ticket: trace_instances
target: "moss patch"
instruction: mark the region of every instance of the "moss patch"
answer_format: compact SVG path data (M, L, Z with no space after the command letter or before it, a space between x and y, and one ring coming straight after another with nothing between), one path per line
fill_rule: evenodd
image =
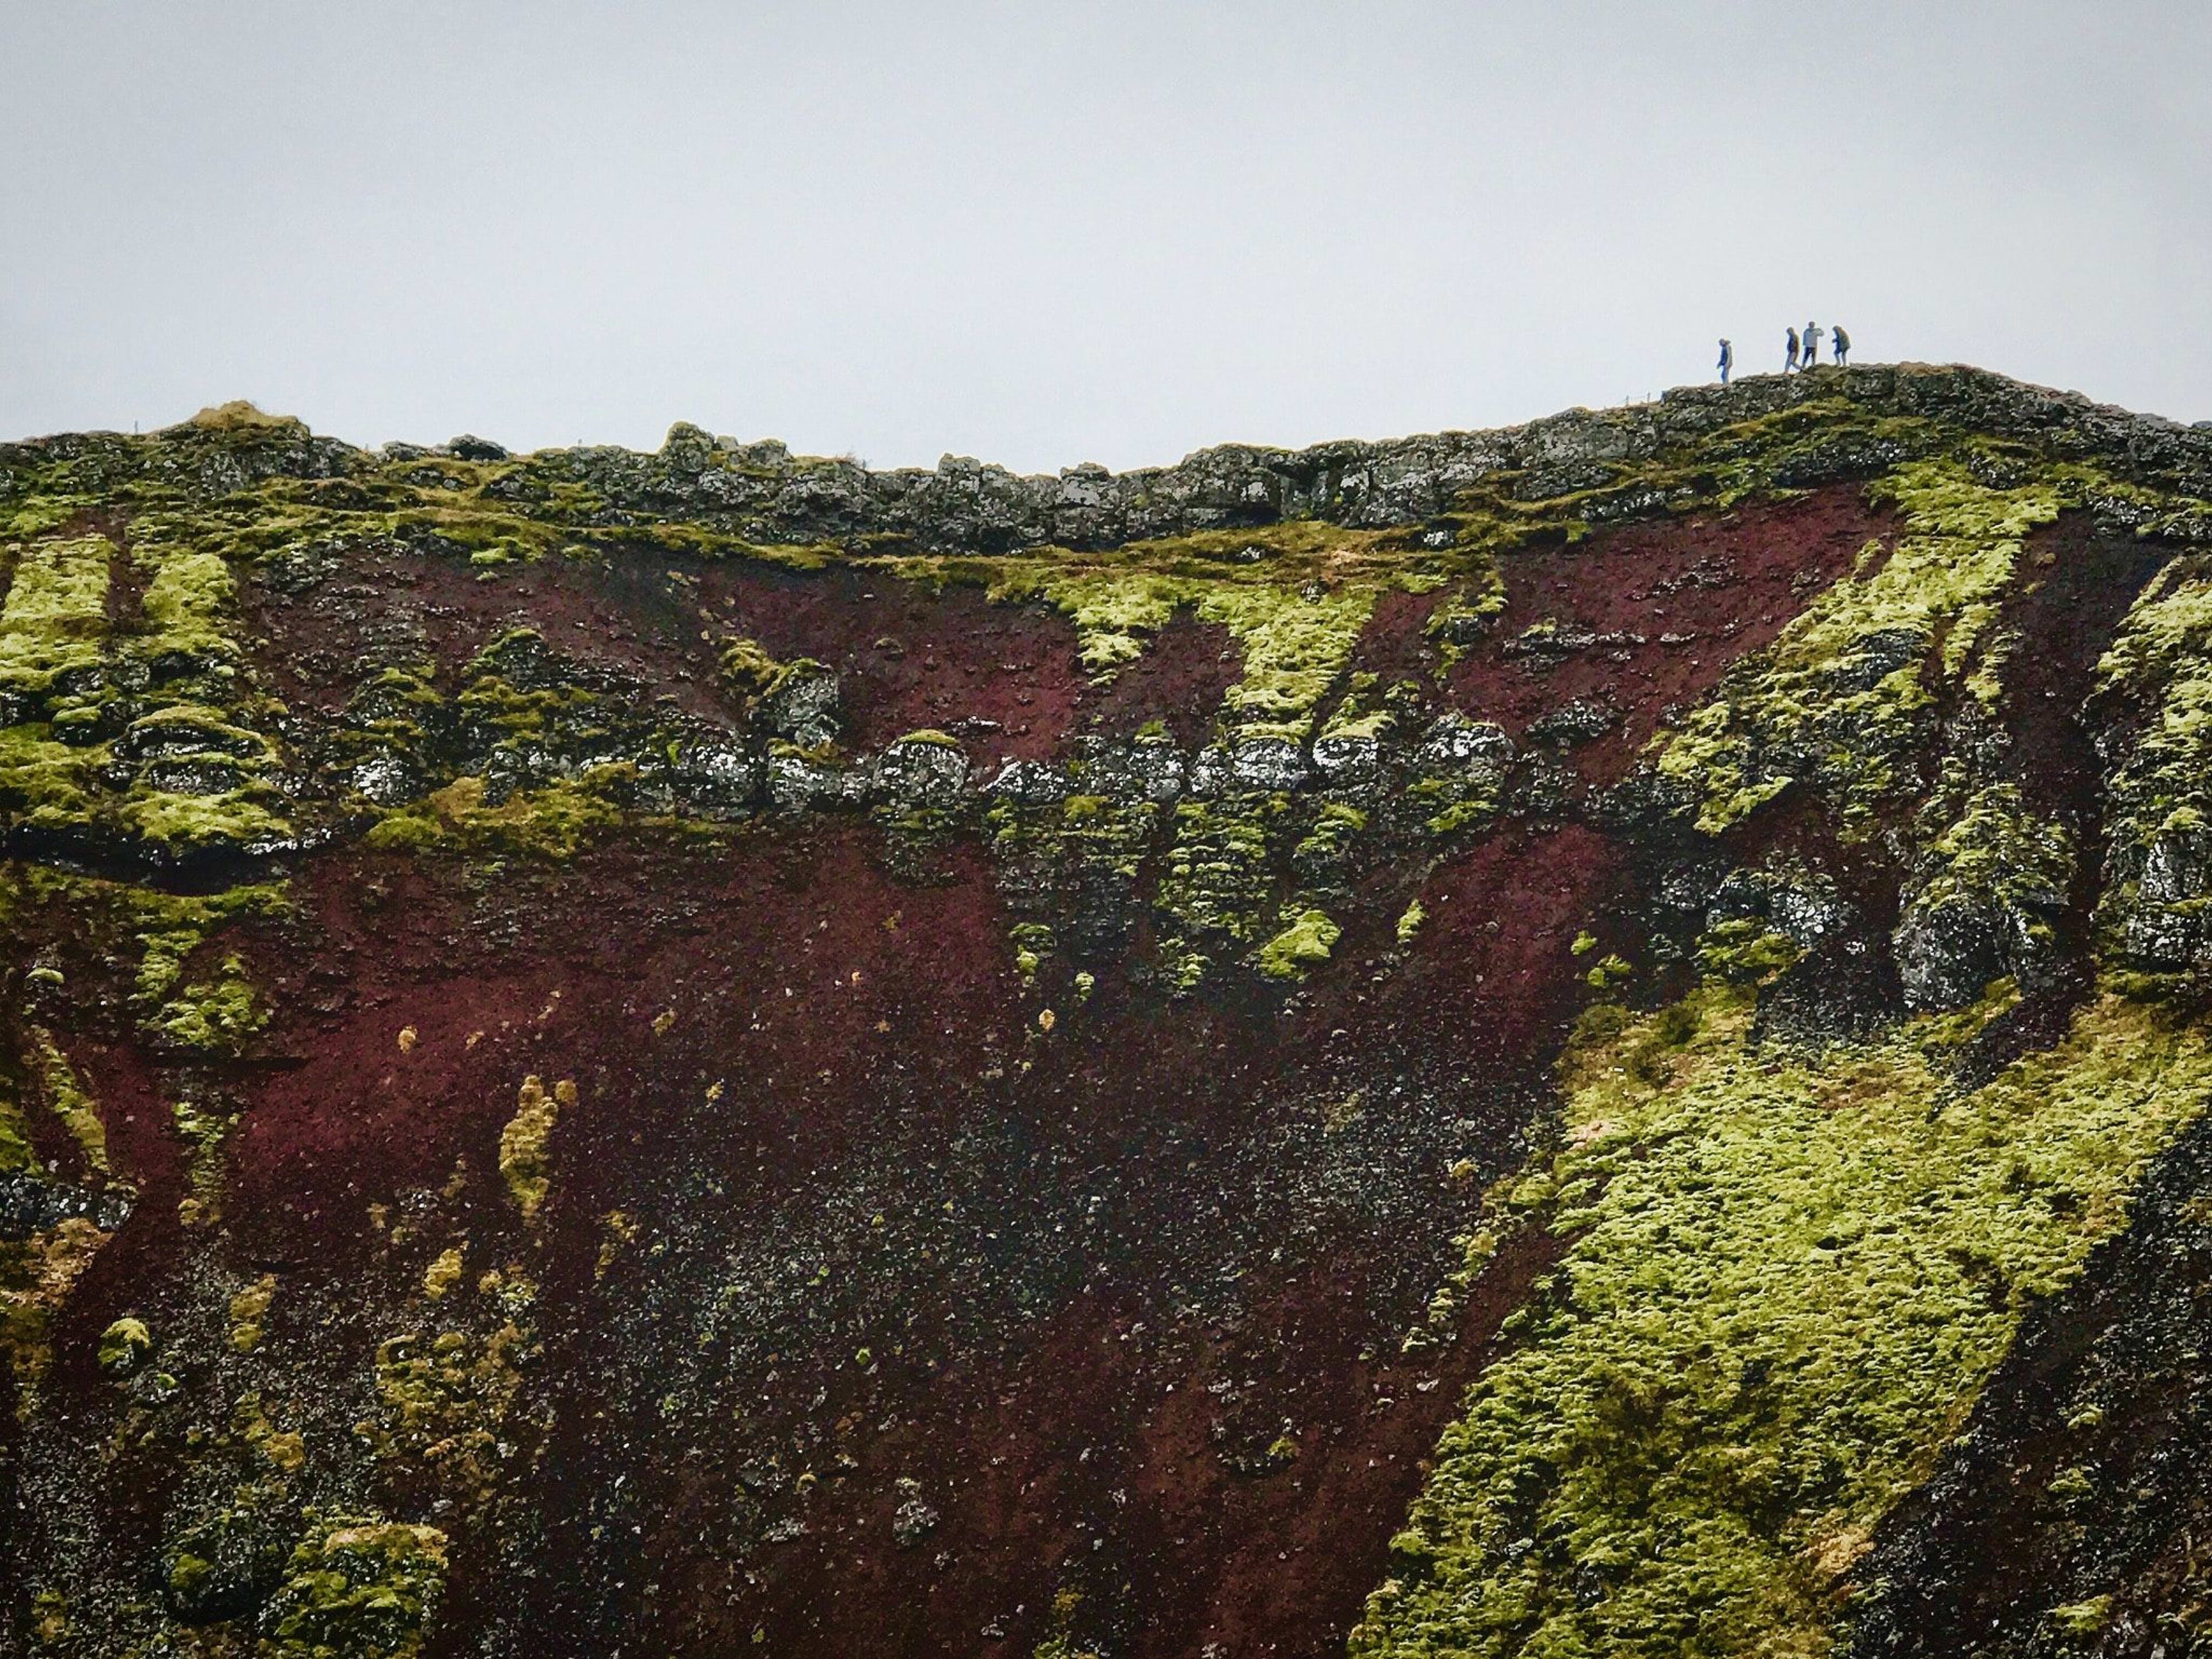
M2136 966L2157 970L2212 968L2212 558L2196 554L2176 561L2145 587L2098 669L2097 702L2123 733L2107 781L2108 884L2101 912Z
M2142 1165L2212 1098L2212 1062L2203 1035L2109 996L2082 1010L2068 1039L1969 1093L1949 1094L1934 1062L1986 1014L1915 1021L1890 1042L1811 1062L1749 1045L1750 994L1710 985L1677 1013L1638 1020L1572 1059L1560 1148L1540 1165L1568 1257L1518 1323L1522 1342L1473 1388L1351 1645L1363 1656L1817 1654L1828 1651L1850 1570L1883 1513L1926 1474L2013 1337L2025 1306L2057 1289L2119 1224Z
M1294 979L1328 961L1342 930L1322 909L1308 908L1291 920L1289 925L1261 945L1257 959L1260 970L1271 978L1281 980Z
M447 1534L435 1528L392 1522L372 1515L317 1515L310 1511L311 1528L292 1552L286 1578L260 1616L264 1651L278 1659L408 1659L420 1652L443 1587L447 1562Z
M1904 771L1938 703L1929 675L1957 684L1984 666L1980 657L2028 532L2056 519L2068 495L2057 482L2001 490L1979 484L1962 462L1916 462L1884 478L1870 493L1899 508L1907 527L1885 557L1878 544L1866 550L1858 571L1819 595L1769 647L1730 670L1718 694L1674 732L1655 738L1658 770L1692 800L1699 829L1717 834L1798 782L1819 789L1848 833L1868 824L1878 804L1906 781Z
M549 1142L562 1109L574 1109L579 1097L574 1081L562 1079L549 1092L536 1075L526 1078L519 1093L517 1111L501 1132L498 1166L525 1220L533 1220L550 1186Z

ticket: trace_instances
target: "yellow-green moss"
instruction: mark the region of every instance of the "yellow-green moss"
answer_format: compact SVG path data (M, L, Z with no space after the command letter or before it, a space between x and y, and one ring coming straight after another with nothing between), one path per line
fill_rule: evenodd
M0 612L0 690L44 692L61 673L97 666L101 660L112 545L102 536L27 544L16 549L14 576Z
M1870 489L1874 500L1897 507L1906 526L1885 558L1879 543L1868 546L1855 573L1819 594L1771 646L1732 667L1717 694L1675 730L1654 740L1659 772L1693 799L1699 828L1717 834L1799 781L1813 785L1832 804L1848 833L1899 784L1899 769L1935 703L1924 672L1932 651L1946 679L1962 682L2009 586L2025 537L2055 519L2067 498L2060 483L2042 482L2005 491L1983 486L1957 461L1924 461L1899 468Z
M1381 592L1392 587L1419 592L1467 574L1480 562L1463 551L1418 547L1401 532L1363 531L1310 520L1291 520L1246 531L1207 531L1135 543L1100 553L1048 547L1002 556L887 558L881 562L910 580L976 580L1000 602L1042 599L1064 612L1076 626L1080 660L1095 677L1106 678L1141 654L1147 641L1182 611L1229 629L1243 659L1243 672L1226 695L1224 713L1249 731L1272 730L1301 737L1310 731L1317 706L1344 668Z
M174 1048L208 1056L235 1056L267 1024L270 1011L261 1004L241 958L233 954L223 958L214 978L200 980L167 997L145 1027ZM149 960L154 959L155 951L149 947Z
M1927 1051L1947 1052L1982 1014L1913 1022L1889 1041L1813 1060L1750 1045L1751 994L1711 984L1676 1011L1627 1023L1571 1056L1559 1147L1540 1164L1566 1258L1516 1323L1522 1341L1474 1385L1350 1646L1358 1656L1820 1654L1833 1642L1845 1579L1882 1514L1930 1469L2033 1301L2052 1293L2121 1223L2144 1164L2212 1099L2212 1061L2203 1034L2110 996L2086 1006L2065 1041L1969 1092L1948 1091Z
M229 1344L234 1350L241 1353L252 1352L260 1345L265 1333L264 1322L275 1300L278 1283L274 1274L264 1274L232 1297L228 1305L230 1324Z
M499 1476L501 1431L520 1390L518 1352L534 1345L532 1334L513 1319L504 1319L483 1336L465 1330L405 1334L379 1345L374 1361L376 1414L355 1425L356 1433L384 1462L404 1473L428 1475L455 1499L473 1506L490 1498ZM505 1285L506 1300L520 1308L528 1304L527 1287Z
M1260 970L1273 979L1296 979L1328 959L1342 930L1322 909L1308 908L1291 920L1288 926L1261 945L1257 959Z
M459 1247L451 1247L434 1258L423 1274L422 1287L424 1295L433 1301L441 1300L459 1282L464 1272L463 1252Z
M106 1174L109 1168L105 1127L94 1103L82 1086L75 1071L51 1031L35 1026L29 1032L34 1059L50 1108L77 1143L87 1169Z
M2098 667L2099 703L2112 723L2131 729L2107 781L2111 880L2101 908L2137 959L2162 967L2202 966L2212 957L2212 903L2177 873L2212 855L2212 558L2196 554L2176 560L2140 594ZM2146 896L2143 884L2157 862L2170 866L2161 890Z
M1196 988L1216 965L1213 951L1226 949L1241 957L1252 945L1272 907L1273 880L1269 867L1271 834L1291 813L1288 796L1244 794L1209 800L1183 800L1174 810L1175 831L1153 901L1160 916L1162 965L1172 988L1186 992Z
M392 1522L376 1516L310 1513L309 1530L292 1552L286 1578L261 1615L262 1650L271 1659L409 1659L419 1653L441 1594L447 1566L447 1535L436 1528Z
M140 605L149 631L142 648L149 654L179 651L197 657L226 659L239 653L225 619L235 599L235 583L228 564L219 555L198 550L174 548L133 550L136 562L153 565L152 576Z
M141 1319L127 1316L112 1322L101 1334L97 1351L97 1361L104 1371L118 1376L130 1374L150 1353L155 1344L149 1329Z
M533 1219L550 1189L549 1141L562 1109L574 1108L579 1097L574 1080L562 1079L549 1093L538 1076L526 1078L519 1092L517 1110L501 1133L498 1158L501 1172L526 1221Z
M28 1127L24 1120L20 1103L15 1098L5 1077L0 1075L0 1175L30 1169L34 1162Z
M496 806L486 805L483 779L466 775L418 801L387 812L367 832L366 843L379 851L497 853L564 860L625 821L614 793L635 777L635 768L627 762L609 762L538 789L515 792Z

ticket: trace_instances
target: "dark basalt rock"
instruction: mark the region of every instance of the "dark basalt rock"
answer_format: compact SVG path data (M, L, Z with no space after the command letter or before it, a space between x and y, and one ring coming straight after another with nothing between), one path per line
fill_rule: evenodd
M30 1171L0 1171L0 1239L21 1240L52 1230L65 1220L85 1219L103 1232L113 1233L127 1221L136 1203L136 1194L130 1188L114 1185L90 1188Z

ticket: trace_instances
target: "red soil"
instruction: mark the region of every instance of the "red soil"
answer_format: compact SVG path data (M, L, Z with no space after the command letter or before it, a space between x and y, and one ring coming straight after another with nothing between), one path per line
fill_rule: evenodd
M1170 735L1188 750L1211 739L1227 690L1243 677L1242 654L1225 625L1196 623L1187 611L1180 613L1148 641L1141 658L1122 666L1104 687L1086 687L1080 709L1085 728L1110 737L1127 737L1152 720L1162 720Z
M1594 781L1612 781L1625 775L1669 707L1688 708L1711 690L1732 659L1772 641L1811 596L1847 571L1869 541L1891 534L1891 521L1866 507L1858 486L1838 484L1788 502L1749 504L1729 512L1620 528L1569 546L1509 556L1500 562L1509 604L1481 643L1450 670L1447 684L1450 705L1501 724L1516 738L1540 715L1581 698L1605 703L1620 717L1613 730L1577 750L1579 768ZM1550 659L1510 653L1507 648L1524 630L1547 618L1601 640L1547 667Z
M1508 1164L1561 1024L1580 1002L1568 940L1620 878L1607 846L1586 830L1495 837L1441 866L1425 888L1433 931L1407 969L1378 989L1362 970L1324 971L1296 1015L1186 1004L1170 1016L1118 993L1041 1032L1012 972L994 877L970 854L927 888L890 880L860 823L744 839L732 855L629 844L558 870L513 866L490 886L424 863L325 857L296 882L299 921L231 935L276 1006L232 1142L227 1259L283 1282L270 1340L344 1379L404 1312L428 1258L453 1241L473 1264L532 1262L545 1352L527 1381L554 1425L520 1495L538 1519L549 1578L518 1585L489 1534L463 1534L447 1605L451 1637L527 1606L550 1653L601 1651L614 1628L671 1653L745 1650L757 1627L777 1653L1024 1651L1049 1631L1054 1594L1073 1589L1133 1653L1334 1651L1373 1583L1437 1435L1549 1246L1530 1239L1482 1281L1454 1345L1398 1355L1477 1184L1446 1180L1442 1153L1418 1175L1417 1234L1298 1197L1297 1160L1254 1156L1299 1103L1370 1093L1349 1133L1401 1111L1386 1084L1451 1098L1486 1167ZM664 1351L652 1309L711 1304L721 1251L828 1206L862 1168L896 1228L956 1197L962 1226L1006 1240L978 1277L900 1249L851 1261L862 1301L904 1321L864 1375L847 1325L790 1327L764 1372L738 1364L717 1418L654 1414L633 1393L680 1387L690 1340ZM147 1212L100 1260L70 1316L71 1348L126 1307L169 1326L192 1271L172 1218L181 1170L173 1151L118 1123L118 1160L145 1184ZM498 1139L527 1073L576 1079L580 1100L556 1131L552 1194L531 1237L497 1177ZM800 1540L729 1552L704 1542L738 1504L744 1458L773 1445L819 1475ZM84 1048L82 1059L112 1109L158 1113L157 1076L126 1054ZM1124 1212L1073 1257L1054 1253L1058 1220L1095 1188ZM893 1543L894 1474L916 1479L941 1518L917 1547ZM977 1131L1012 1137L967 1188L933 1180ZM157 1527L168 1479L149 1474L111 1518L131 1530ZM1288 1426L1299 1454L1277 1473L1237 1472ZM610 1270L604 1216L619 1209L642 1230ZM416 1217L416 1240L398 1247L370 1220L373 1204ZM617 1546L593 1536L615 1492L639 1529ZM697 1215L720 1243L698 1255Z
M701 584L701 608L714 614L718 626L748 635L779 659L810 657L837 670L843 678L849 743L870 750L918 728L956 728L974 757L991 759L1047 757L1068 727L1085 685L1072 623L1042 605L993 605L981 587L955 584L935 590L883 573L837 570L799 577L744 565L707 569Z
M691 714L726 720L732 712L716 678L720 649L732 637L750 637L778 659L811 658L837 670L842 678L848 744L867 750L921 727L954 728L979 763L1050 754L1085 688L1071 623L1045 606L992 605L981 587L951 586L937 592L887 574L839 569L810 574L665 556L576 562L557 560L481 575L463 564L394 551L354 556L343 576L295 596L263 586L250 597L252 625L272 639L268 658L279 695L303 706L334 712L358 684L362 658L426 656L447 677L507 629L533 627L561 653L635 678L647 698L667 696Z

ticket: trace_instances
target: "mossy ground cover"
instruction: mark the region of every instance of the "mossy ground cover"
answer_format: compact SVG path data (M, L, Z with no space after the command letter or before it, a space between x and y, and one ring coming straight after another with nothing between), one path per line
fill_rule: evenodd
M2110 882L2103 908L2133 959L2142 967L2166 971L2212 966L2212 903L2196 890L2196 872L2212 870L2212 560L2199 555L2177 560L2146 586L2098 669L2098 698L2126 737L2114 746L2107 785Z
M1572 1241L1564 1265L1518 1322L1518 1343L1474 1388L1351 1646L1360 1656L1826 1654L1848 1616L1850 1573L1881 1516L1926 1473L2011 1340L2026 1306L2065 1283L2095 1243L2119 1228L2143 1165L2212 1099L2212 1060L2202 1031L2110 995L2085 1006L2065 1041L1968 1092L1946 1083L1944 1056L2005 1002L2002 993L1969 1014L1913 1021L1883 1042L1813 1054L1760 1048L1749 1040L1753 993L1715 982L1660 1014L1631 1021L1571 1055L1558 1149L1531 1170L1554 1233Z
M1042 599L1066 613L1076 626L1081 661L1094 676L1107 677L1142 654L1147 641L1182 611L1227 628L1242 655L1242 673L1224 699L1224 720L1249 734L1309 735L1318 705L1341 676L1379 595L1389 586L1425 591L1487 568L1478 556L1415 549L1404 536L1295 521L1247 532L1209 532L1162 541L1139 542L1101 555L1048 549L996 560L892 559L889 568L913 580L981 580L1001 602Z
M1797 783L1815 787L1848 831L1869 824L1879 804L1906 781L1903 769L1938 706L1928 672L1931 656L1940 664L1940 681L1960 684L1978 670L1989 685L1993 623L2029 532L2056 519L2068 497L2058 483L2039 482L2003 490L1980 484L1960 461L1911 463L1883 478L1873 493L1900 511L1905 531L1888 550L1870 544L1859 570L1818 596L1772 646L1732 670L1718 695L1654 745L1659 774L1689 794L1700 830L1718 834Z
M118 625L110 587L120 550L103 535L22 544L14 550L14 577L0 624L0 799L27 829L89 840L108 836L147 846L170 858L211 848L276 845L290 834L283 793L269 777L283 763L280 747L259 731L277 712L240 672L246 652L236 637L235 581L224 560L192 546L150 540L132 548L129 562L144 584L134 616Z

